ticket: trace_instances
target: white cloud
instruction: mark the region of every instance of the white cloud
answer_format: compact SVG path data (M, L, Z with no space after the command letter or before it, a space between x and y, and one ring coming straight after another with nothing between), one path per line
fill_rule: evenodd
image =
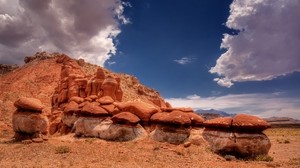
M195 58L191 57L183 57L177 60L172 60L178 63L179 64L184 65L192 62Z
M233 82L270 80L280 76L285 75L296 71L300 71L300 46L300 24L299 20L300 16L300 0L251 0L247 1L241 0L234 0L230 7L230 14L226 23L226 27L240 31L237 35L233 35L225 34L222 40L221 48L227 49L227 51L221 55L217 61L215 66L210 69L210 73L217 73L220 77L215 79L219 85L228 87L232 86Z
M255 115L262 117L282 116L295 118L300 120L300 98L295 98L285 97L283 93L278 94L277 92L273 94L237 94L227 95L215 97L201 97L197 95L192 95L185 98L167 98L166 101L170 103L174 107L190 107L196 109L212 109L223 110L230 113L243 113Z
M116 62L114 61L109 61L106 63L110 66L114 64L116 64Z
M100 0L86 1L76 0L70 1L52 0L33 0L29 1L25 0L0 0L0 52L2 53L0 57L0 62L5 63L23 63L23 56L31 55L40 50L63 52L73 57L86 59L86 61L103 66L105 61L115 54L117 50L115 42L117 35L121 33L119 26L121 24L127 24L131 21L123 15L124 7L129 6L131 4L122 2L122 0Z

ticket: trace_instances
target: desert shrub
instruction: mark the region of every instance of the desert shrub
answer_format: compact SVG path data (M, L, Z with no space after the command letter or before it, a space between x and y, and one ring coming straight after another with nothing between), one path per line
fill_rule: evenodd
M60 154L69 153L71 151L70 147L66 146L59 146L55 148L55 152L56 154Z
M273 157L272 157L268 155L259 155L257 156L252 160L257 161L264 161L269 162L273 161Z
M299 157L297 158L290 158L289 163L291 165L295 165L300 166L300 158Z
M291 143L290 142L290 140L288 139L277 139L276 141L280 144L284 143L285 144Z

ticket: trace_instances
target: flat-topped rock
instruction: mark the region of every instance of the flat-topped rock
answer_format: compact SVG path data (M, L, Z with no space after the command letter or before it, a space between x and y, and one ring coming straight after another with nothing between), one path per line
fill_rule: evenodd
M192 126L202 126L204 121L205 121L203 117L198 114L191 112L187 113L187 114L189 117L191 121Z
M222 128L230 128L232 124L232 118L230 117L220 117L218 118L217 118L209 120L204 121L203 124L206 127Z
M156 123L162 124L166 124L182 126L187 126L191 125L191 121L189 115L186 113L179 111L173 111L169 113L167 112L161 112L154 114L151 118L151 122Z
M43 108L44 110L44 105L42 104L40 100L34 98L20 97L14 104L15 107L22 110L27 110L39 112L42 112Z
M238 114L233 117L232 125L234 129L239 130L257 131L262 131L268 128L270 128L270 124L266 121L258 117L250 115L244 114Z

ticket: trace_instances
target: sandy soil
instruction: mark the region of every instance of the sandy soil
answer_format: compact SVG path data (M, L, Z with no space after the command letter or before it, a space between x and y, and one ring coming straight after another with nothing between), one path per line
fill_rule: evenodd
M109 142L102 140L91 138L83 138L79 139L73 138L72 134L66 136L52 137L47 142L37 143L31 143L27 144L23 142L14 142L9 139L9 134L0 136L0 168L13 167L71 167L78 167L82 168L89 167L111 167L130 168L157 167L166 168L187 167L212 168L219 167L242 168L256 168L272 167L295 168L300 167L300 129L284 128L278 128L274 129L270 129L265 132L269 137L272 143L269 155L275 160L271 162L259 161L244 161L240 160L228 161L217 155L212 153L206 145L192 145L186 148L182 145L175 145L164 143L156 142L148 138L141 140L126 142Z

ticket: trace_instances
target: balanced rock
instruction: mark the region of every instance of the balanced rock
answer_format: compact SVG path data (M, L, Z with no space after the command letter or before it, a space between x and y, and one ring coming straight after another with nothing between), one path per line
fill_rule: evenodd
M218 153L224 155L228 154L233 155L237 157L254 157L260 155L267 155L271 145L270 141L266 135L261 132L270 126L263 120L257 117L244 114L238 114L232 118L230 117L222 117L209 120L204 122L205 129L203 132L203 136L205 140L207 140L210 145L213 152Z
M20 97L14 104L15 107L22 110L27 110L31 111L42 112L42 111L44 107L44 106L41 102L40 100L34 98Z

